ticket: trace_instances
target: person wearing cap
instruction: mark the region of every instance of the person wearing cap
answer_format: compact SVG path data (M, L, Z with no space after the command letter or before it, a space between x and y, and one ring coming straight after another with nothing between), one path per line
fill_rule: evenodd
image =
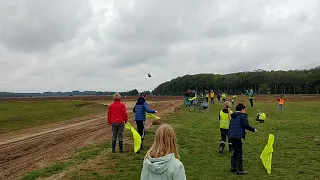
M137 127L139 135L140 133L141 139L141 150L143 147L143 143L145 135L145 127L146 113L157 113L157 111L155 110L150 109L146 101L146 98L147 96L145 92L142 92L135 105L133 109L133 111L135 114L135 120Z
M128 114L127 116L126 108L125 104L120 102L121 96L119 93L115 93L113 97L114 101L109 107L108 110L108 125L111 126L112 126L112 153L115 153L115 148L117 139L118 137L119 143L119 152L124 152L123 149L123 139L124 123L127 123L128 119Z

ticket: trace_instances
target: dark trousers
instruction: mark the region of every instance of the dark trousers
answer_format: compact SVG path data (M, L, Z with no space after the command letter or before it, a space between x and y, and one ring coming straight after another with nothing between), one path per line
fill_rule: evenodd
M211 104L214 104L214 98L211 98Z
M138 132L140 135L142 140L142 142L145 136L145 121L140 120L136 120L137 130L138 128Z
M224 142L225 143L227 138L229 129L224 129L220 128L221 134L221 142ZM228 139L229 144L230 142L230 140Z
M207 96L206 98L206 102L210 102L208 101L209 99Z
M112 123L112 140L116 141L118 137L119 142L120 141L123 141L123 135L124 127L124 123Z
M236 159L236 161L239 161L237 162L242 163L242 157L243 153L242 148L242 143L241 138L233 138L229 140L233 143L232 144L234 149L233 154L231 157L231 159Z
M253 99L250 99L250 102L252 108L253 106Z

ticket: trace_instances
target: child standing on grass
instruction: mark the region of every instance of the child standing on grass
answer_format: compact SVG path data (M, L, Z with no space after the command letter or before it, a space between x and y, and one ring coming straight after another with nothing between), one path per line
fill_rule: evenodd
M283 111L284 100L282 96L277 100L279 101L278 110L279 111Z
M186 180L186 176L184 167L182 163L179 159L178 147L176 141L176 136L171 126L167 124L163 124L156 131L154 143L148 151L146 155L143 163L143 167L140 180Z
M226 139L228 135L229 130L229 126L231 117L232 112L233 113L230 109L230 102L228 101L227 100L224 104L224 109L219 112L220 129L221 133L221 139L219 149L219 153L221 153L221 155L224 151ZM232 143L231 143L229 139L228 138L229 151L233 151Z
M220 101L221 95L219 91L217 95L218 104L220 104Z
M135 119L138 131L141 137L141 149L143 149L143 143L145 135L145 127L146 113L157 113L157 111L150 109L149 108L148 103L147 105L146 98L147 96L145 92L142 92L140 95L140 96L137 101L135 107L134 105L133 111L135 114Z
M231 114L231 118L229 129L229 135L230 141L231 141L234 148L233 154L231 158L231 167L230 172L236 172L238 176L239 175L247 174L248 173L243 170L243 164L242 153L243 155L242 147L242 143L241 138L245 139L245 131L246 129L252 131L252 132L256 132L257 130L249 125L249 124L246 113L246 107L241 103L239 103L236 107L236 112L235 112Z
M238 96L234 95L232 97L231 104L232 102L232 106L234 106L235 100L237 97Z
M213 90L211 90L210 94L211 104L214 104L214 99L215 95Z
M226 93L222 93L222 101L225 102L226 102L226 97L227 99Z
M128 116L126 110L126 106L122 103L120 102L121 96L119 93L115 93L113 97L114 101L109 107L108 110L108 125L111 126L112 126L112 153L115 153L115 148L117 139L118 137L119 143L119 152L124 152L123 149L123 139L124 123L127 123L128 119Z

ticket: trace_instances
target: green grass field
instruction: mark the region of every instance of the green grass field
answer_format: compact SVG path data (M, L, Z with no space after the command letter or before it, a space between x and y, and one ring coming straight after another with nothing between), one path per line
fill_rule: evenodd
M227 152L223 155L218 154L218 148L220 140L220 133L218 119L218 112L223 106L216 104L210 107L210 113L189 112L186 108L182 107L179 111L161 120L160 123L170 123L174 128L177 135L181 160L185 167L188 180L235 179L308 179L312 180L316 179L320 179L320 117L320 102L286 102L284 112L277 112L277 103L272 103L256 102L254 108L247 107L247 110L250 124L258 130L256 133L248 132L246 138L243 142L244 156L244 168L249 174L239 177L229 172L231 152ZM38 177L45 177L64 172L67 179L100 179L135 180L140 179L140 175L142 168L143 158L147 150L137 154L133 153L132 146L127 142L125 146L127 152L123 154L118 153L114 154L110 153L110 141L105 144L86 148L81 150L71 159L54 165L38 171L32 172L26 175L23 179L35 179ZM264 148L267 143L269 134L275 134L274 149L272 167L272 172L269 176L263 167L259 157ZM145 146L147 148L151 146L157 125L154 125L152 128L148 129ZM255 121L256 112L257 108L263 111L267 114L267 119L265 123L259 123ZM126 139L131 142L130 132L126 131Z
M93 102L85 101L34 101L32 102L4 102L0 103L0 133L8 132L12 131L46 124L56 122L72 119L72 118L84 116L101 112L106 112L107 108L102 105Z

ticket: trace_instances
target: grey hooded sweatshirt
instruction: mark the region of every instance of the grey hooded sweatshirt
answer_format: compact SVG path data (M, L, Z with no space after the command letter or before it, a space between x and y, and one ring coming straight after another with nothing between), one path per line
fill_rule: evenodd
M143 167L140 180L186 180L185 170L183 165L182 162L175 158L174 152L165 156L158 158L151 158L149 155L148 158L144 160L143 165Z

